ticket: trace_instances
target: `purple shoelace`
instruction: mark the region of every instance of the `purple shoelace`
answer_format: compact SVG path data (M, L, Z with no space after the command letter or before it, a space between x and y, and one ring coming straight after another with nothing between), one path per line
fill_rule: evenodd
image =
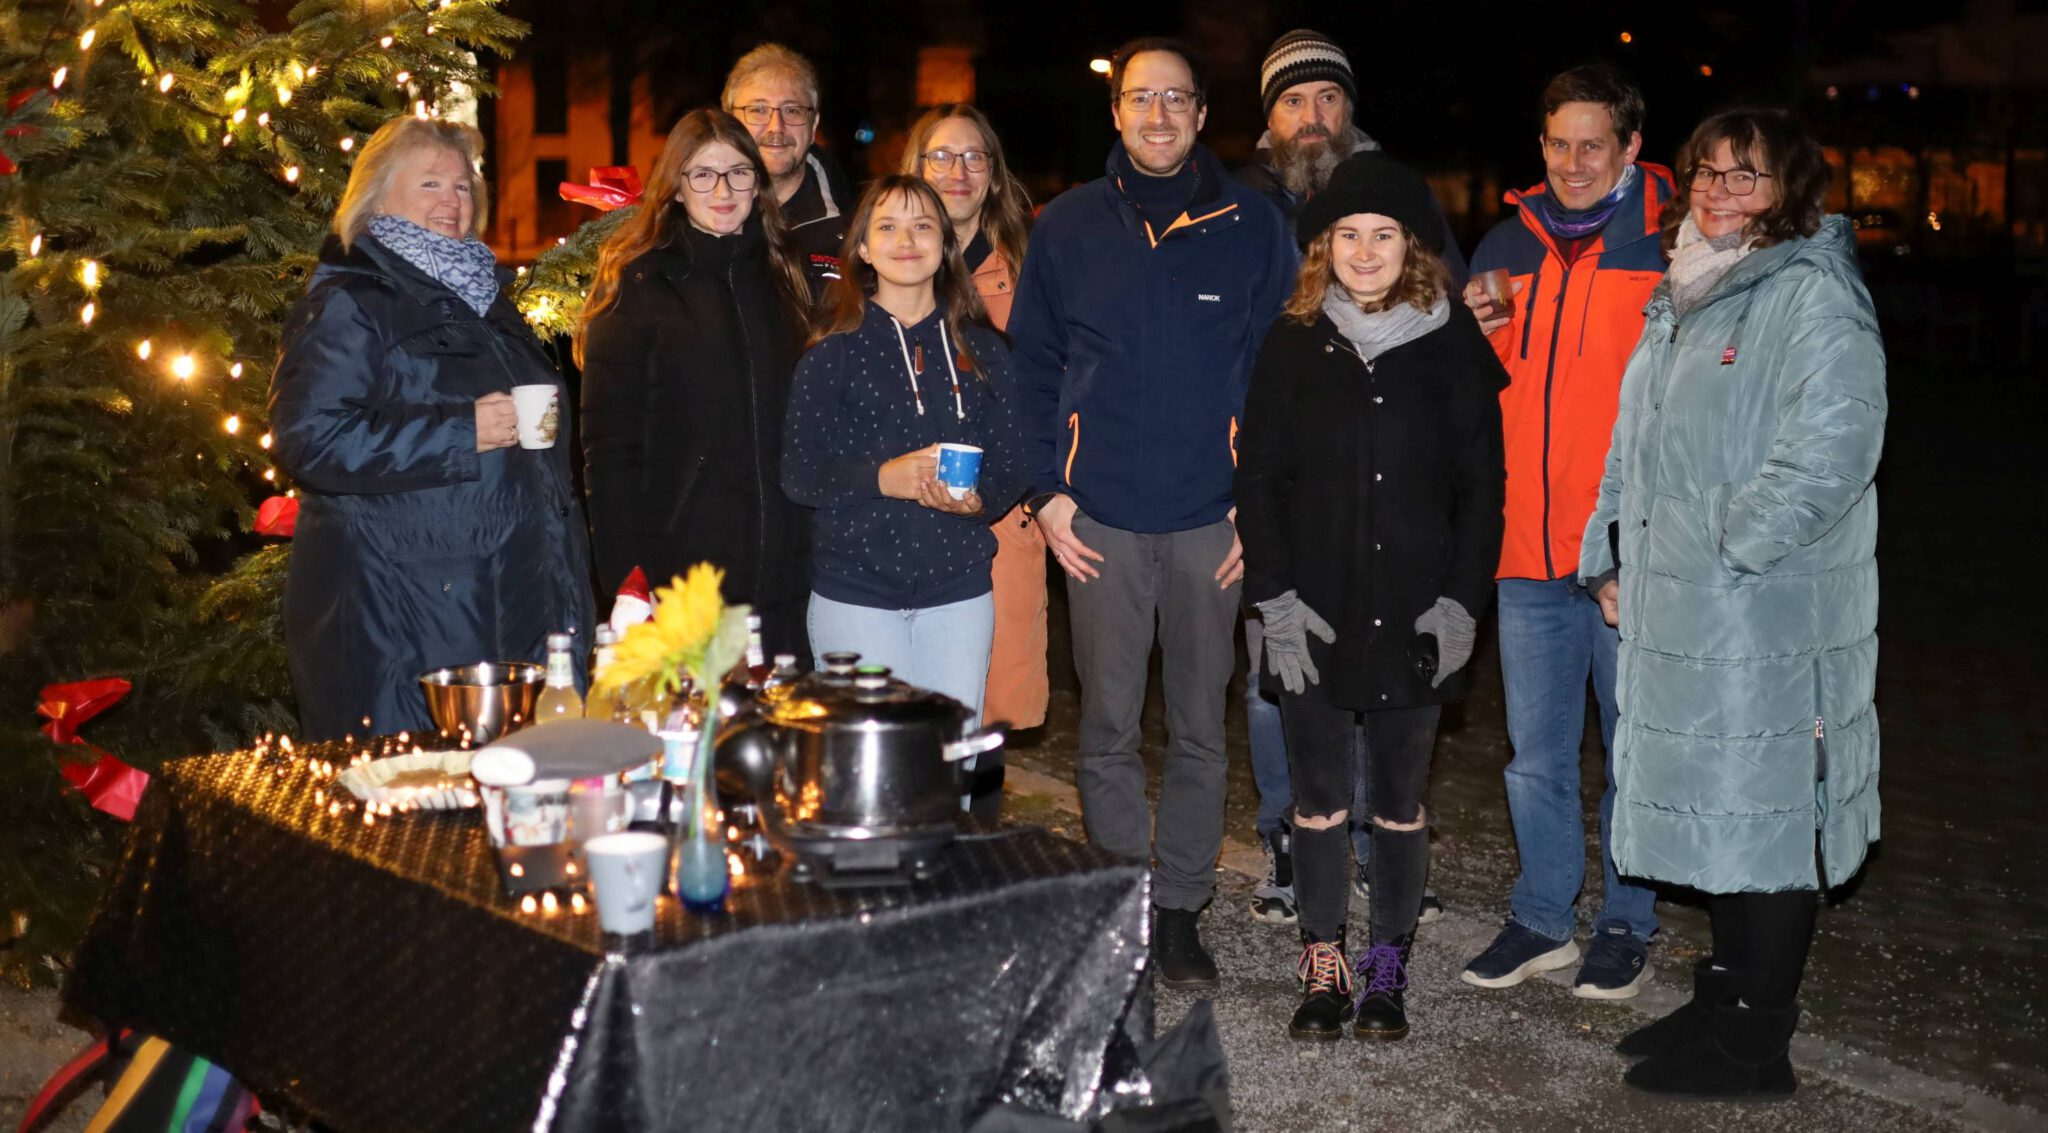
M1357 974L1366 981L1360 998L1406 989L1408 983L1405 968L1398 945L1380 942L1374 944L1355 964Z

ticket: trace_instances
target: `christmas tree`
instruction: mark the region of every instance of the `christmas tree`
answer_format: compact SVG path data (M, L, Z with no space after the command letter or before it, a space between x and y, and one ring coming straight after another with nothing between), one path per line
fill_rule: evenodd
M38 691L50 683L120 676L133 693L79 736L146 771L165 758L238 745L291 721L277 612L288 548L252 533L259 501L291 491L268 461L263 411L282 318L299 295L349 173L352 150L393 113L450 114L489 89L478 52L508 53L526 29L490 0L310 0L288 7L213 0L12 0L0 10L0 451L0 915L0 965L15 980L50 972L89 912L100 870L124 831L60 777L60 765L93 761L89 748L54 743L34 730Z

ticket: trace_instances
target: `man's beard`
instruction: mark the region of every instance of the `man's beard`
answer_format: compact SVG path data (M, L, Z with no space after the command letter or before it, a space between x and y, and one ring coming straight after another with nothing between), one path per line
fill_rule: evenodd
M1352 131L1347 127L1334 137L1326 134L1318 127L1308 126L1292 140L1273 139L1271 146L1272 161L1282 185L1297 198L1307 199L1326 186L1335 168L1354 151Z

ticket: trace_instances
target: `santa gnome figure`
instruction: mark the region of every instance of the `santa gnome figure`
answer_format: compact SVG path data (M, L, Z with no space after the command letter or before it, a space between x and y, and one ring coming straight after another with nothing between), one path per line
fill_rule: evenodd
M624 580L617 594L614 606L609 617L609 624L616 633L623 635L628 628L647 620L652 612L651 596L646 576L640 566L635 566Z

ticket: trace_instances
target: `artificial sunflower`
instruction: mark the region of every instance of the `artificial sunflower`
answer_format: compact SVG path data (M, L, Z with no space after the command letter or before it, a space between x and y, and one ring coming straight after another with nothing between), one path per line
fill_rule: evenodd
M592 693L602 696L648 680L664 696L680 690L684 674L699 688L709 688L745 654L749 606L726 606L720 592L724 571L707 563L700 563L653 592L653 616L627 630L615 648L613 662L596 675Z

